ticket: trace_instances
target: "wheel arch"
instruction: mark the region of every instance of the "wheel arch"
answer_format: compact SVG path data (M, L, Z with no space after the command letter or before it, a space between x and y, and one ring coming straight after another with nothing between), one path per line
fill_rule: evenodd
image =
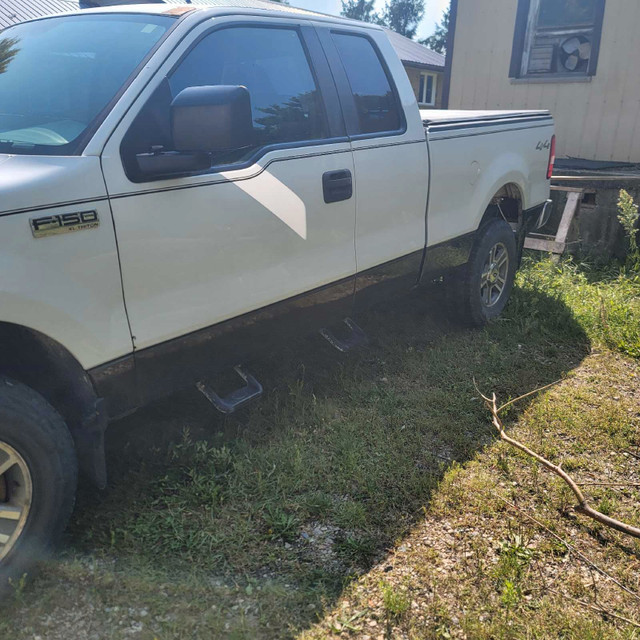
M488 220L496 218L503 218L513 226L515 225L514 231L518 230L522 224L523 220L524 196L521 188L516 182L509 182L500 187L491 198L485 209L478 228L484 225Z
M39 393L58 411L65 421L73 437L80 466L83 472L100 487L106 485L106 471L104 459L104 432L107 422L104 403L98 396L90 377L76 358L60 343L38 331L21 325L0 321L0 374L18 380Z

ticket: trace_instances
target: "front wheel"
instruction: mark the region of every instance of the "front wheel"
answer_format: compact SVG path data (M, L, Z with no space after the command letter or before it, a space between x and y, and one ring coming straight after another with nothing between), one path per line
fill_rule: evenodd
M492 220L480 228L468 262L451 282L446 284L449 307L454 316L462 322L475 326L481 326L499 316L506 306L513 287L518 260L515 235L509 224L502 220Z
M65 527L74 505L77 479L77 462L72 438L61 416L36 392L20 383L0 377L0 595L31 571L34 564L46 554L57 540Z

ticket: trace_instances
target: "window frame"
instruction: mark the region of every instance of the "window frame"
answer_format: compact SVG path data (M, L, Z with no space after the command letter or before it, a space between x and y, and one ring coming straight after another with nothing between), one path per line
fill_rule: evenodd
M159 82L154 90L158 88L161 82L168 80L175 71L198 45L204 39L222 30L237 28L255 28L286 29L297 33L311 73L319 93L327 129L327 138L276 143L260 146L247 158L239 162L224 164L215 164L205 170L181 174L173 178L186 178L244 169L256 164L262 157L274 151L332 144L348 141L342 116L337 91L327 62L315 30L312 26L284 19L258 20L239 19L214 25L199 34L188 46L167 72L158 76ZM120 155L127 178L134 183L145 183L166 180L166 177L136 176L128 169L129 163L124 159L127 151L124 147L130 127L122 137L120 145ZM136 108L137 114L141 113L147 103L153 96L153 91L146 101ZM182 40L189 39L192 34L188 32ZM135 126L135 117L130 126Z
M421 82L424 77L424 85L423 87L424 91L422 95L418 95L418 106L435 107L436 103L438 83L437 85L438 78L437 74L429 71L419 71L419 82L418 93L420 93ZM427 78L431 76L433 80L432 89L432 101L428 102L421 99L427 96L425 96L427 88Z
M394 77L374 38L369 33L345 28L328 26L317 28L318 34L331 68L341 103L347 134L351 140L364 140L368 139L404 135L407 131L406 116ZM362 133L354 96L340 55L332 37L333 33L366 39L372 47L380 63L389 83L400 118L400 127L396 129L371 133Z
M596 0L596 10L593 31L593 38L591 54L586 72L582 73L560 72L530 73L523 68L528 61L528 55L537 26L537 21L541 0L518 0L514 35L509 73L509 78L527 80L538 82L569 82L582 80L589 80L596 75L603 29L606 0ZM566 26L569 31L574 27Z

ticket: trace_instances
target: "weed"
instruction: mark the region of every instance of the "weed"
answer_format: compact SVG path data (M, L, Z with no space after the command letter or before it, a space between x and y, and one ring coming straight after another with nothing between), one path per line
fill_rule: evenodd
M338 503L335 512L335 519L338 525L345 529L356 529L364 527L367 522L367 513L365 505L349 500Z
M640 217L638 205L634 203L632 196L624 189L620 191L618 204L619 212L618 219L624 229L628 241L629 249L627 259L627 264L632 271L640 272L640 250L637 243L638 221Z
M311 517L317 518L321 518L330 513L333 507L333 500L331 496L321 491L313 491L303 497L302 504L303 507Z
M298 519L294 514L288 513L277 507L269 505L263 517L267 530L267 538L273 540L277 539L288 540L293 540L297 535L298 529L300 524Z
M520 586L509 580L505 580L503 584L500 599L502 605L508 610L514 609L520 602L522 595Z
M410 607L410 599L406 592L397 587L383 581L380 586L382 592L383 602L383 606L386 613L390 618L398 619L408 611Z
M521 534L517 533L511 533L508 539L502 542L499 551L500 559L493 572L499 588L501 591L501 597L503 601L515 598L517 595L519 600L520 595L519 585L533 557L533 552L526 544Z
M610 491L606 491L600 499L598 503L597 508L601 513L607 516L611 516L616 513L617 502L618 502L614 494Z
M16 581L12 578L9 579L9 584L12 590L13 595L16 601L22 601L24 596L24 592L27 585L27 579L28 577L26 573L23 573Z
M347 561L357 566L368 567L378 548L377 542L373 537L366 535L347 535L338 539L335 544L336 551Z

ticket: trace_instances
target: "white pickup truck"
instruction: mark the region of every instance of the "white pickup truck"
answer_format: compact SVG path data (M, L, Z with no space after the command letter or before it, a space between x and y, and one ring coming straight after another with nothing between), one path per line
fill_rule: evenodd
M374 300L442 277L462 318L477 325L498 316L508 300L526 232L545 222L554 152L554 124L548 112L470 112L420 111L406 74L382 28L259 0L209 0L208 6L153 4L100 8L29 21L0 32L0 567L0 583L23 574L63 531L74 503L78 468L100 486L105 486L104 433L108 422L182 386L196 385L221 411L230 412L261 393L260 383L243 368L235 367L245 383L235 392L223 398L205 381L212 373L237 365L258 349L267 349L296 332L320 331L337 349L348 350L364 337L354 320Z

